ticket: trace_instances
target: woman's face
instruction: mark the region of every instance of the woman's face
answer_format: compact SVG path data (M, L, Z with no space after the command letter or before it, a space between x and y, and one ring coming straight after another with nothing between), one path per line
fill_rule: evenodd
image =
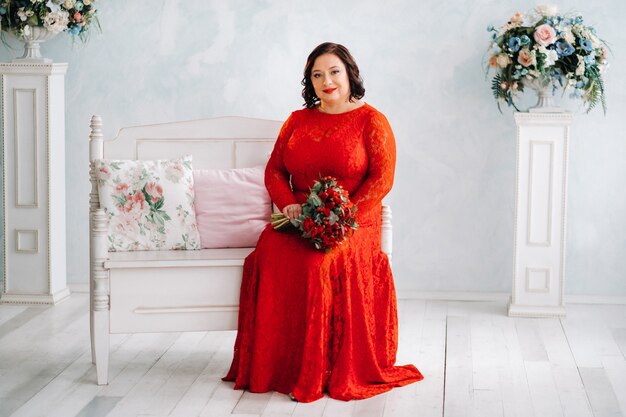
M350 93L350 85L348 75L344 64L340 58L333 54L323 54L316 59L313 65L311 73L311 80L317 97L320 98L322 106L335 105L344 103L349 101Z

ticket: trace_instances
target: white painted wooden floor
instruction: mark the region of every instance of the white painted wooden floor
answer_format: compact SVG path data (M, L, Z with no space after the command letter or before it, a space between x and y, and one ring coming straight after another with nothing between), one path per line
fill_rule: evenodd
M417 300L400 300L400 346L397 363L414 363L425 374L425 380L367 400L343 402L325 398L310 404L294 403L281 393L255 394L232 390L232 384L220 381L230 363L235 332L116 335L112 337L110 385L101 388L95 384L95 370L91 363L88 330L88 298L86 294L74 294L56 307L0 305L0 416L25 417L104 417L139 416L214 417L357 416L362 417L429 416L609 417L626 416L626 306L570 304L566 319L520 319L507 317L505 302L456 302Z

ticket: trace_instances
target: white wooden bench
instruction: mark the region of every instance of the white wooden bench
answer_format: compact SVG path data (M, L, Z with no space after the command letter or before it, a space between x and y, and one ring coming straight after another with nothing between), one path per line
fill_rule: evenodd
M101 117L93 116L91 120L90 149L90 179L92 186L90 197L90 321L92 359L96 366L98 384L108 384L109 338L110 333L132 333L147 332L233 330L237 328L238 307L243 261L254 248L232 248L185 251L158 251L108 252L107 223L104 211L100 206L93 162L98 159L136 159L140 160L169 159L192 154L194 169L223 169L249 167L266 163L282 123L277 121L238 117L227 117L123 128L113 140L103 140ZM392 247L391 214L389 207L383 205L382 249L391 258Z

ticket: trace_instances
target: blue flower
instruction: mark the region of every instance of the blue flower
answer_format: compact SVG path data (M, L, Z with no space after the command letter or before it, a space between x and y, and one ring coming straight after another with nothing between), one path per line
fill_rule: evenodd
M586 52L590 52L594 49L593 48L591 41L588 39L579 38L579 44Z
M588 78L583 76L580 80L576 82L575 87L575 88L579 89L583 89L589 84L589 80Z
M596 63L595 56L593 55L588 55L584 57L584 61L586 65L592 65Z
M508 45L509 49L513 52L517 52L520 48L521 43L520 38L516 37L513 37L509 39Z
M577 16L574 20L574 24L581 24L583 23L583 19L582 16Z
M575 52L575 48L569 43L565 41L557 41L556 43L556 47L557 53L559 57L568 56Z
M0 6L0 14L4 15L5 13L6 15L7 10L4 6Z
M570 98L580 98L583 96L583 92L582 89L578 88L577 88L570 94Z
M522 35L520 38L520 43L523 47L524 46L529 44L531 40L530 39L527 35Z
M528 70L525 68L521 68L523 69L517 69L513 72L512 77L515 79L520 79L527 74L528 74Z
M69 33L74 36L79 34L81 31L81 27L77 25L68 29Z

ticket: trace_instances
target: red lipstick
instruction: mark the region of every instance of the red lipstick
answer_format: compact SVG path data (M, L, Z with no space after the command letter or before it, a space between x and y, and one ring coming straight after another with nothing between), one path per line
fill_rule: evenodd
M336 90L338 88L332 88L331 89L327 89L321 90L326 94L330 94Z

